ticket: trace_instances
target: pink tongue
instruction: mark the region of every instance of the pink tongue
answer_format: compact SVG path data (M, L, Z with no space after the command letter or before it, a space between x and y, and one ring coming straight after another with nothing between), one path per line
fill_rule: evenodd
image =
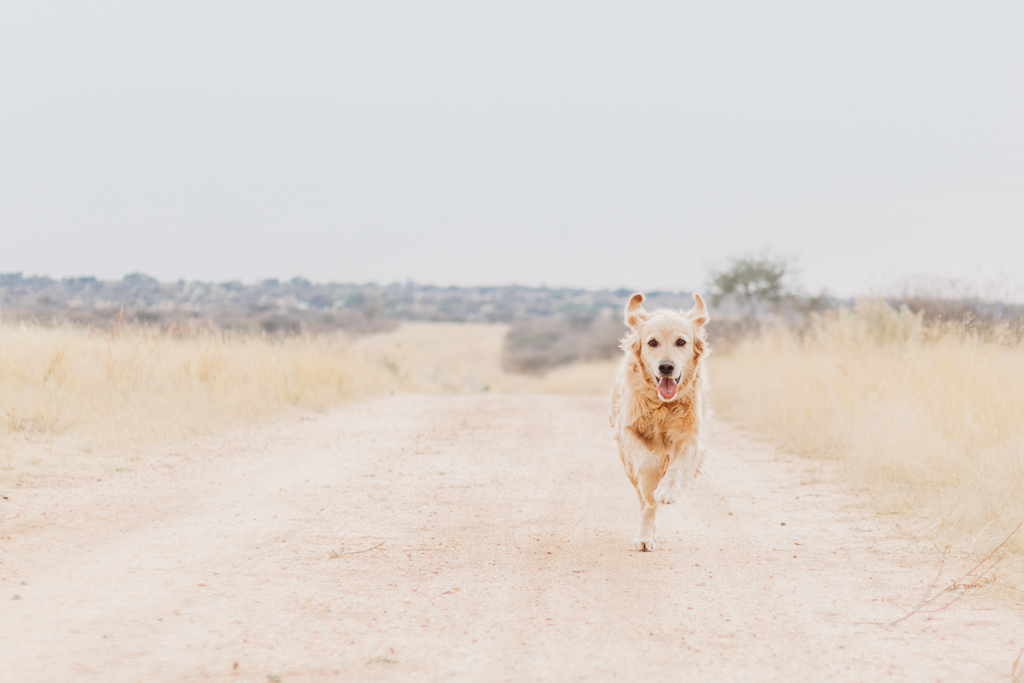
M675 396L677 389L677 384L675 380L667 377L663 377L658 384L658 389L661 396L666 399L670 399Z

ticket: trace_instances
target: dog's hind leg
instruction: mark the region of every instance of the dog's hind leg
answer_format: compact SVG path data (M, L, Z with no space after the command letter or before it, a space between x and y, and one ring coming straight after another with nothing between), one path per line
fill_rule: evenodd
M671 504L677 502L681 499L683 486L694 478L699 471L702 458L699 441L683 445L671 457L669 463L654 493L654 497L659 504Z

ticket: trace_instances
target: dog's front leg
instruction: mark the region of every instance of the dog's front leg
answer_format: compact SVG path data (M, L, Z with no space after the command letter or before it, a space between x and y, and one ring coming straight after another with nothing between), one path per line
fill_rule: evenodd
M656 547L656 516L658 505L655 493L660 477L660 470L656 457L649 453L639 468L637 479L637 489L640 499L640 525L633 546L634 550L641 551L654 551Z
M658 504L654 496L660 477L660 470L657 459L644 443L628 429L624 429L617 436L621 455L630 480L636 488L640 504L640 524L632 549L640 551L654 551L656 547L656 515Z
M671 454L666 470L653 494L653 498L660 504L671 504L679 501L682 496L682 490L684 483L695 476L696 470L699 465L699 443L695 440L685 443Z

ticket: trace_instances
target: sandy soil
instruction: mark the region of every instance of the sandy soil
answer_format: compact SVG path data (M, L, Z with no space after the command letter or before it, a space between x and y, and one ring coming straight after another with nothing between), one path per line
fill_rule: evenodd
M868 681L1007 680L1024 643L1024 618L1009 608L972 595L943 611L879 627L913 609L934 577L938 562L899 539L889 521L866 511L856 499L815 477L812 465L757 444L726 424L715 425L709 443L715 454L703 483L690 491L683 503L661 509L658 552L629 551L637 519L636 501L611 445L602 398L570 396L399 396L342 406L329 414L290 421L147 454L133 472L7 487L0 498L0 681L100 681L509 680Z

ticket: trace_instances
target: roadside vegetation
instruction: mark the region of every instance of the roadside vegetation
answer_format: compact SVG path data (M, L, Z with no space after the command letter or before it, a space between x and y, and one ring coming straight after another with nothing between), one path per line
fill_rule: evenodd
M783 325L769 327L736 343L728 352L712 356L713 399L718 413L772 439L788 450L811 457L839 459L849 481L868 494L879 511L908 513L914 517L913 534L957 551L988 552L1024 520L1024 348L1011 326L995 326L981 332L962 322L926 322L924 315L874 299L814 317L802 333ZM1024 529L1003 546L1012 558L1013 585L1024 589Z
M1024 347L1020 312L1012 307L911 296L904 300L868 299L791 319L783 317L748 322L749 333L717 349L711 360L712 395L717 412L803 456L837 459L848 482L867 494L880 512L909 514L911 534L954 552L985 555L1024 521ZM1024 598L1024 532L1022 528L1002 546L1003 561L988 577ZM754 300L748 310L773 303Z
M287 416L324 410L342 401L404 391L431 393L485 392L606 393L615 361L605 360L559 367L542 376L507 373L500 365L507 324L406 323L386 333L352 336L340 332L284 334L223 330L205 326L198 329L153 327L128 323L104 329L0 320L0 481L128 468L154 448L179 443L221 430L257 424Z
M154 444L170 443L198 436L220 428L245 424L291 411L318 410L344 399L369 394L388 381L387 369L365 361L342 334L275 336L225 332L206 329L174 332L137 326L119 326L107 331L66 325L46 326L30 323L0 323L0 467L3 473L58 472L72 469L91 452L135 451Z

